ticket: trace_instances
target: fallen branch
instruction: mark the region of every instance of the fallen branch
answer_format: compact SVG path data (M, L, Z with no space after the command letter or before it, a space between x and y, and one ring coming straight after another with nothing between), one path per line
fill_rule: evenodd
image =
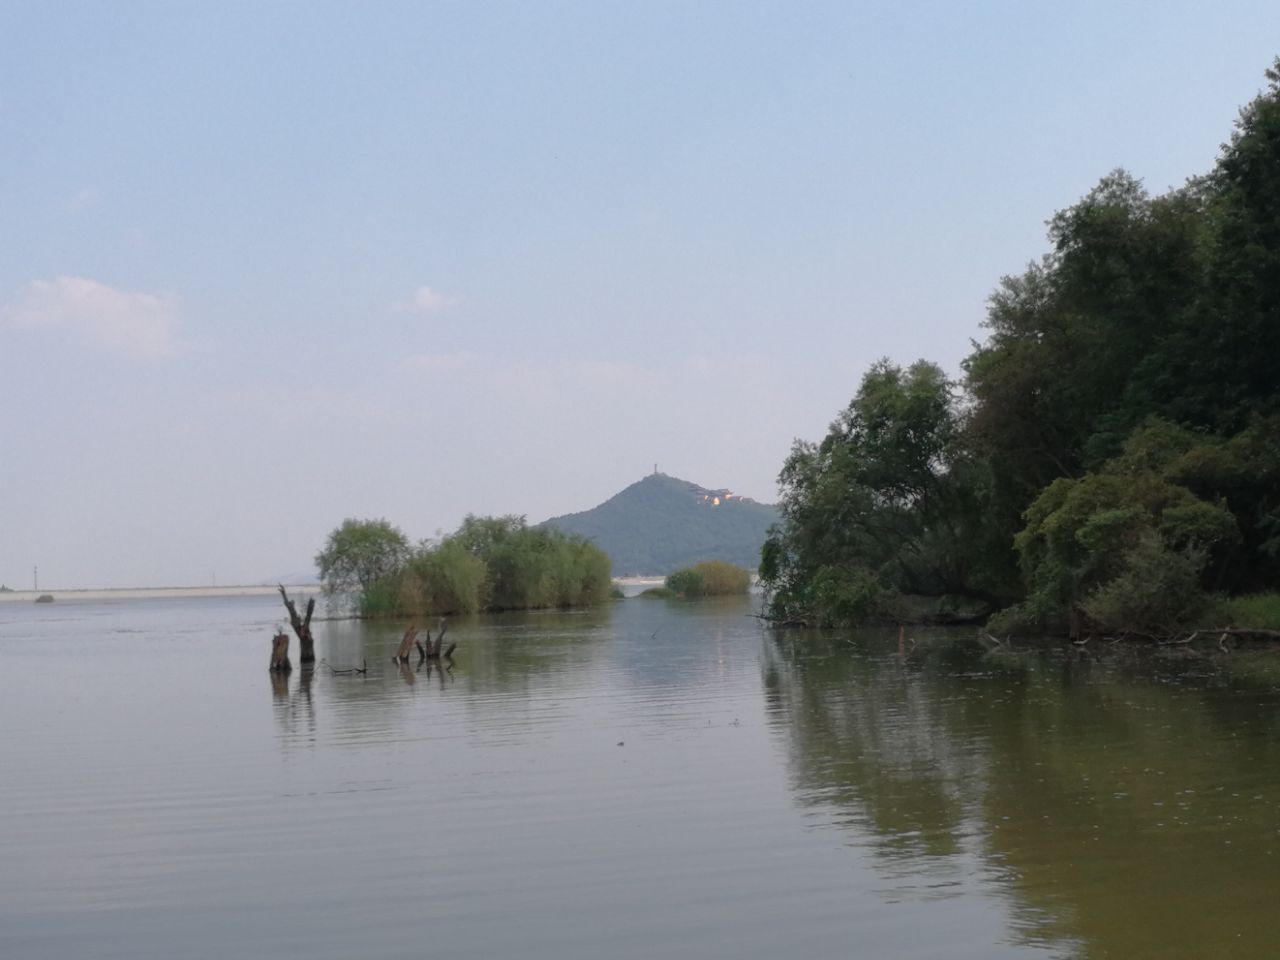
M349 668L336 668L324 660L319 661L329 668L332 675L348 675L367 674L367 660L363 660L360 668L353 667Z
M1201 636L1210 636L1217 635L1217 644L1222 651L1227 652L1226 641L1228 637L1236 636L1241 637L1253 637L1274 640L1280 640L1280 630L1261 628L1245 628L1226 627L1222 628L1207 628L1194 631L1183 640L1165 641L1159 645L1182 645L1191 643Z

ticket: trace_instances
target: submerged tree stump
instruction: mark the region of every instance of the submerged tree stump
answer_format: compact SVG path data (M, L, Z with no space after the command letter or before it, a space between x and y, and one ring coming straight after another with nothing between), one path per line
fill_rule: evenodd
M431 632L427 629L425 643L417 641L418 631L416 625L411 625L406 631L391 661L401 664L407 663L410 651L416 647L419 655L418 666L428 661L451 661L451 656L457 645L456 642L451 642L446 649L444 643L447 625L444 617L439 620L439 633L433 642Z
M428 630L426 644L418 646L420 656L419 665L428 660L450 660L452 652L456 649L456 642L451 642L447 649L442 649L447 627L446 619L441 617L439 623L439 632L434 642L432 641L430 630Z
M315 606L315 597L309 598L306 606L305 617L300 617L294 602L289 598L283 585L278 585L278 589L281 595L290 619L291 625L300 642L300 663L305 667L314 663L316 659L314 651L314 640L311 632L310 625Z
M407 662L409 657L409 652L416 644L421 651L421 645L416 643L416 638L418 631L415 625L411 625L406 631L398 648L396 653L392 658L394 662L401 663Z
M288 633L280 632L272 637L272 650L269 671L278 674L291 672L292 667L288 656L289 638Z

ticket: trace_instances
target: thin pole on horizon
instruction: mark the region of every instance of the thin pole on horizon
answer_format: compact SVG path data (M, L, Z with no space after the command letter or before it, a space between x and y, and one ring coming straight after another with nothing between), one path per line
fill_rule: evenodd
M38 591L38 565L33 565L33 591Z

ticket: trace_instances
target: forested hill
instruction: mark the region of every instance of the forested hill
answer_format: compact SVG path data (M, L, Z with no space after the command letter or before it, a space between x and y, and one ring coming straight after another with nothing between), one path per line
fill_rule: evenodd
M691 482L656 473L634 483L592 510L551 518L544 524L587 537L611 556L614 576L644 574L663 575L705 559L725 560L755 571L768 528L779 518L776 508L723 490L708 489Z

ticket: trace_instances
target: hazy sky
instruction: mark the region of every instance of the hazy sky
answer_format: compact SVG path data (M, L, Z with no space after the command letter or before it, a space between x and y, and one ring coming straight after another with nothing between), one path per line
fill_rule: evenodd
M1159 192L1209 168L1240 106L1256 94L1280 42L1275 1L1251 3L549 3L0 3L0 583L29 588L34 563L47 587L245 583L307 570L326 533L346 517L386 517L415 539L453 528L465 513L526 513L532 521L593 506L652 469L768 500L793 437L819 438L874 359L931 357L953 371L981 331L985 299L999 279L1045 251L1044 220L1121 165Z

